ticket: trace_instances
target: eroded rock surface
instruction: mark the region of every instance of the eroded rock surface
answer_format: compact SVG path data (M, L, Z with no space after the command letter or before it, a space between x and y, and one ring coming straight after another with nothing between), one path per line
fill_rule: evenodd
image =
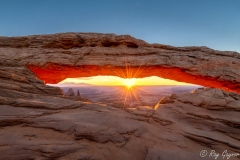
M0 69L0 82L1 86L0 97L0 159L5 160L34 159L49 160L53 159L66 160L98 159L103 160L123 160L127 159L136 160L156 160L160 159L167 160L176 160L196 159L203 160L200 156L200 150L207 150L209 153L212 149L220 153L227 149L229 153L240 153L240 96L235 93L228 93L221 90L207 88L196 90L191 93L176 95L165 97L155 106L140 106L136 108L118 108L89 102L85 102L63 96L60 88L45 86L42 81L38 80L33 72L20 67L16 71L13 66L2 65ZM231 157L231 159L239 159L239 157Z
M179 81L197 84L199 85L220 88L233 91L240 93L240 54L236 52L228 52L218 51L205 47L175 47L158 44L149 44L145 42L126 35L118 36L114 34L86 33L61 33L63 34L45 35L38 35L22 37L0 37L0 53L1 59L10 59L15 60L21 66L27 66L37 74L46 83L58 83L66 78L94 76L99 75L113 75L123 77L137 77L158 76Z

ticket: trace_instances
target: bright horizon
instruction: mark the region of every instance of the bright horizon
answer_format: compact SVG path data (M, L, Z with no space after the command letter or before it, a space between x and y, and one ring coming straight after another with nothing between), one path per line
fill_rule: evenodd
M71 83L80 84L86 84L98 86L126 86L125 84L125 80L122 78L115 76L94 76L92 77L71 78L67 78L59 83L58 84L58 85ZM134 86L148 86L167 85L187 85L191 86L195 84L183 83L185 82L179 82L172 80L162 78L155 76L150 76L152 77L138 78L133 78L132 81L134 81Z

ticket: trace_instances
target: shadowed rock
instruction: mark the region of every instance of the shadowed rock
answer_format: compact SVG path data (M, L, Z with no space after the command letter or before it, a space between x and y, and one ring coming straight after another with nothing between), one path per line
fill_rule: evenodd
M77 96L80 97L80 93L78 89L77 94Z
M66 94L68 95L66 96L75 96L75 94L72 88L69 88Z

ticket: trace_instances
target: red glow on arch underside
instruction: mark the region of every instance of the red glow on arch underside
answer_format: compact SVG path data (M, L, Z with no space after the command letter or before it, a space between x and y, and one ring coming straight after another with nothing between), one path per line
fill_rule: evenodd
M62 65L48 64L47 66L41 67L31 65L27 67L36 73L39 78L47 83L56 84L67 78L86 77L96 76L101 75L107 75L118 76L124 78L140 78L154 76L158 76L164 78L175 80L180 82L184 82L209 87L222 89L227 91L231 91L235 92L240 93L240 85L229 81L218 81L217 78L206 77L199 75L193 75L186 72L182 69L178 68L173 68L158 66L136 67L130 67L126 69L125 67L98 66L91 65L73 66L66 66Z

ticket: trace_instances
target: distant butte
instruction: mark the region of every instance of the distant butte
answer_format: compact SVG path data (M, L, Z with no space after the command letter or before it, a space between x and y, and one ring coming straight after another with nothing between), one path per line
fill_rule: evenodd
M132 37L128 35L122 35L118 36L114 34L86 33L60 33L62 34L41 35L37 35L21 37L0 37L0 55L2 60L16 60L17 65L27 67L37 74L39 78L47 83L57 83L67 78L92 76L101 75L113 75L123 77L137 77L158 76L164 78L215 88L219 88L228 91L232 91L240 93L240 54L236 52L226 51L218 51L205 47L176 47L159 44L149 44L141 40Z

